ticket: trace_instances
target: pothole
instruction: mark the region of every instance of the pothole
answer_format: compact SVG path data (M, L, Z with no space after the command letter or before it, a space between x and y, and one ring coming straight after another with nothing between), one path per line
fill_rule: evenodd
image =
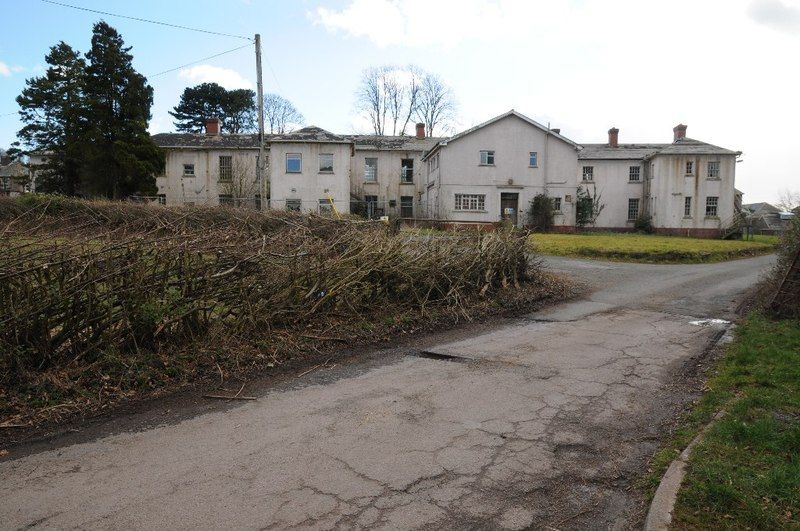
M428 351L418 351L412 354L417 357L435 360L452 362L459 363L465 363L471 361L471 359L454 355L447 354Z

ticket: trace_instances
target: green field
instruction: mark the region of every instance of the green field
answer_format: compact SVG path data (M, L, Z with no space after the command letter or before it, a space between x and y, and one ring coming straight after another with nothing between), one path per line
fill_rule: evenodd
M750 529L800 529L800 321L772 321L759 316L751 316L738 330L736 339L708 384L709 390L693 413L693 420L710 419L714 412L722 410L727 414L714 423L704 439L695 449L690 458L688 472L681 489L673 518L674 527L696 529L725 528Z
M625 261L662 263L696 263L721 261L770 253L778 242L778 237L758 236L751 241L689 238L683 237L620 233L585 233L583 234L533 234L530 238L533 249L541 254Z

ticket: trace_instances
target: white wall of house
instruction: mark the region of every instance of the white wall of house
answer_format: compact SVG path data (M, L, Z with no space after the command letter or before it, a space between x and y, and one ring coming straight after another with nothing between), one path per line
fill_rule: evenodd
M546 187L548 195L562 198L562 220L567 223L574 218L570 204L565 201L566 196L574 196L577 165L577 151L575 147L516 116L511 115L449 142L440 149L439 170L428 175L428 183L437 189L437 216L444 219L490 223L501 220L501 193L518 194L518 224L523 224L530 202L536 194L544 192ZM485 196L485 208L480 211L464 211L455 209L456 194L476 194ZM480 151L494 151L494 165L482 165ZM530 166L530 152L537 152L537 166ZM427 197L433 197L431 190L427 189Z
M593 160L581 159L578 166L577 183L592 194L597 193L600 201L604 206L595 224L596 227L611 228L633 228L634 220L628 220L629 199L639 199L639 213L643 207L644 180L645 164L642 160ZM592 167L593 180L583 180L584 167ZM630 179L631 167L639 167L639 181Z
M258 149L235 149L231 148L213 149L170 148L165 150L166 156L164 173L156 179L158 194L164 196L167 204L218 205L220 195L235 195L244 198L254 198L259 189L256 179L256 165ZM220 182L220 156L230 156L232 160L233 177L232 182L225 181ZM184 165L193 165L193 173L184 170Z
M652 161L653 179L650 192L652 205L651 211L653 226L659 228L683 228L714 229L725 228L731 225L733 219L735 195L734 188L736 159L735 155L656 155ZM717 197L717 216L706 216L707 198ZM719 177L709 177L709 162L719 163ZM685 216L685 197L691 197L690 216ZM686 162L693 162L693 174L686 174Z
M270 207L277 209L286 209L288 200L301 201L301 210L319 212L320 201L331 197L340 212L349 212L351 161L351 143L303 142L271 142L270 147ZM299 173L287 172L287 154L300 154L302 158L302 167ZM334 172L320 172L320 154L333 154Z
M425 173L422 168L424 164L421 160L423 151L408 151L362 148L357 147L352 162L351 192L353 196L363 200L365 196L376 196L382 208L386 208L386 214L400 214L401 197L412 197L415 215L420 207L419 203L420 197L419 192L424 186ZM413 170L410 183L402 182L401 175L402 162L405 158L413 160ZM366 179L366 159L377 159L377 174L375 180ZM388 206L393 200L395 207Z

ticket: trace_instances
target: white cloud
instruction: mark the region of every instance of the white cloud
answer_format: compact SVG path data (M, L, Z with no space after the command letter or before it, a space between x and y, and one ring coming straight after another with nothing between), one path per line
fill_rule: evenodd
M0 76L6 77L10 77L14 73L23 72L24 68L20 66L10 66L4 62L0 61Z
M235 70L204 64L185 69L179 71L179 77L195 84L209 82L217 83L228 90L242 88L253 89L253 83Z
M749 6L748 13L752 19L761 24L775 30L784 32L790 35L796 36L800 35L800 6L787 4L780 0L756 0Z

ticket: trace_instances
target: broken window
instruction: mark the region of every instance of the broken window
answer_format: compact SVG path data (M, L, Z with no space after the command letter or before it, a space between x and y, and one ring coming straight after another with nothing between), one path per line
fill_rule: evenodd
M333 199L319 199L319 214L329 214L333 212Z
M333 170L334 159L333 154L319 154L319 173L331 173L335 170Z
M693 175L694 171L694 162L692 161L687 161L686 164L686 172L685 170L686 175Z
M233 172L232 165L232 156L219 156L219 181L231 181Z
M582 180L585 181L592 181L593 179L593 166L583 166L582 171Z
M400 183L413 183L413 179L414 159L401 159L401 176Z
M706 217L717 217L718 213L718 197L712 196L708 196L706 203L706 214L705 212Z
M720 178L720 163L717 161L708 161L708 178Z
M400 196L400 216L404 218L413 218L413 196Z
M193 164L183 164L183 176L190 177L196 176L195 175L195 165Z
M289 211L295 211L299 212L301 209L301 200L299 199L287 199L286 202L286 210Z
M374 182L377 180L378 162L378 158L365 158L365 167L364 169L365 181Z

